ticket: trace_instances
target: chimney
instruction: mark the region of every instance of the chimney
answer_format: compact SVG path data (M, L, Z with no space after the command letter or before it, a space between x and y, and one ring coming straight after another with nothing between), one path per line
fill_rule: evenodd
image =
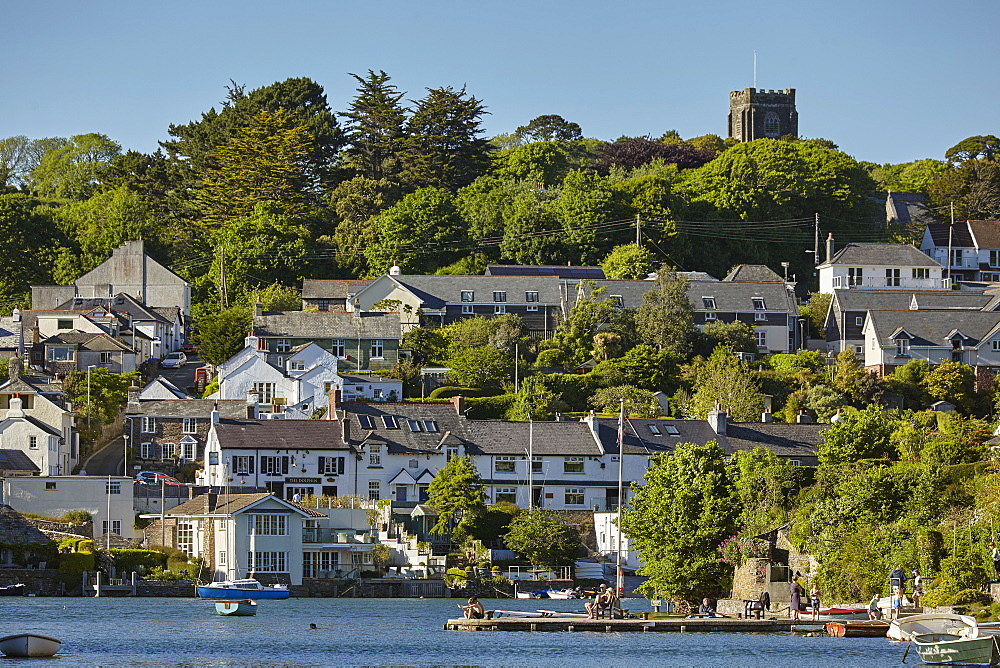
M455 408L457 414L461 416L465 414L465 401L463 395L458 395L451 397L450 401Z
M31 328L32 336L32 342L35 346L40 343L40 336L39 327L36 325Z
M832 233L829 233L828 237L826 241L826 262L831 262L834 252L834 238Z
M328 401L327 420L335 420L339 419L338 412L339 405L341 404L341 389L333 386L328 393Z
M24 413L22 409L22 400L19 393L14 393L9 400L9 407L6 418L20 418L24 417Z
M796 424L812 424L813 421L811 417L808 412L803 410L796 417Z
M258 349L258 338L252 329L245 338L245 348Z
M727 435L727 414L721 410L717 401L712 410L707 414L707 421L715 433L722 435Z
M141 409L140 408L139 398L140 388L135 385L130 385L127 390L127 399L126 414L132 414L139 413Z
M360 301L356 298L353 303L353 313L355 318L360 318L362 314L361 309Z
M22 320L21 316L21 312L19 308L15 307L12 313L12 322L16 323L20 323Z
M246 415L247 419L257 419L258 393L252 390L247 392L246 405Z
M217 407L211 411L211 422L217 424L220 422L220 413Z
M761 419L762 423L772 423L773 419L773 415L770 411L766 411L762 413L762 417Z
M257 318L263 315L263 306L258 296L256 300L254 310L254 314Z

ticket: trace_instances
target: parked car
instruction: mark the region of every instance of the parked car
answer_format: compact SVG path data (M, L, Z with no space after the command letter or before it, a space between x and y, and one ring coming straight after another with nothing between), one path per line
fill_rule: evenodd
M194 345L190 343L184 343L181 347L182 352L188 355L193 355L197 353L196 349Z
M175 478L160 472L152 471L139 471L135 477L135 484L154 485L158 485L179 486L184 484Z
M182 351L175 351L167 354L160 363L161 367L166 368L180 368L187 364L187 356Z

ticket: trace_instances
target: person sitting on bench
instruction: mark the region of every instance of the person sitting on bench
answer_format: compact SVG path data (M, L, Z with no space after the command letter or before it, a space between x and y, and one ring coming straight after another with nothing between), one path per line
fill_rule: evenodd
M585 604L585 608L588 613L590 619L597 619L602 609L608 608L609 595L610 593L612 605L614 600L614 594L609 589L606 584L601 584L593 599Z

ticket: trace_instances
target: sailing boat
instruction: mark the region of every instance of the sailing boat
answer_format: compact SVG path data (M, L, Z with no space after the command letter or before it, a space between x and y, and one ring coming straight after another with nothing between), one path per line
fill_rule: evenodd
M228 579L197 586L197 596L202 599L229 600L262 599L287 599L290 595L287 585L264 585L254 578L244 578ZM227 550L232 557L235 568L235 574L239 574L238 560L236 558L235 542L235 522L232 514L229 510L229 489L227 484L225 493L227 511L226 520L227 524L226 539ZM251 533L251 540L255 537ZM227 473L224 467L224 475Z

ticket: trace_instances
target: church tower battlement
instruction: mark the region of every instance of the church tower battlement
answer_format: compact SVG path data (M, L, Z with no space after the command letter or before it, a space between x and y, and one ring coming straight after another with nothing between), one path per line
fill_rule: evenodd
M795 89L773 90L747 88L741 91L730 91L730 109L728 119L728 136L743 142L763 138L779 138L786 135L798 136L798 120L795 105Z

